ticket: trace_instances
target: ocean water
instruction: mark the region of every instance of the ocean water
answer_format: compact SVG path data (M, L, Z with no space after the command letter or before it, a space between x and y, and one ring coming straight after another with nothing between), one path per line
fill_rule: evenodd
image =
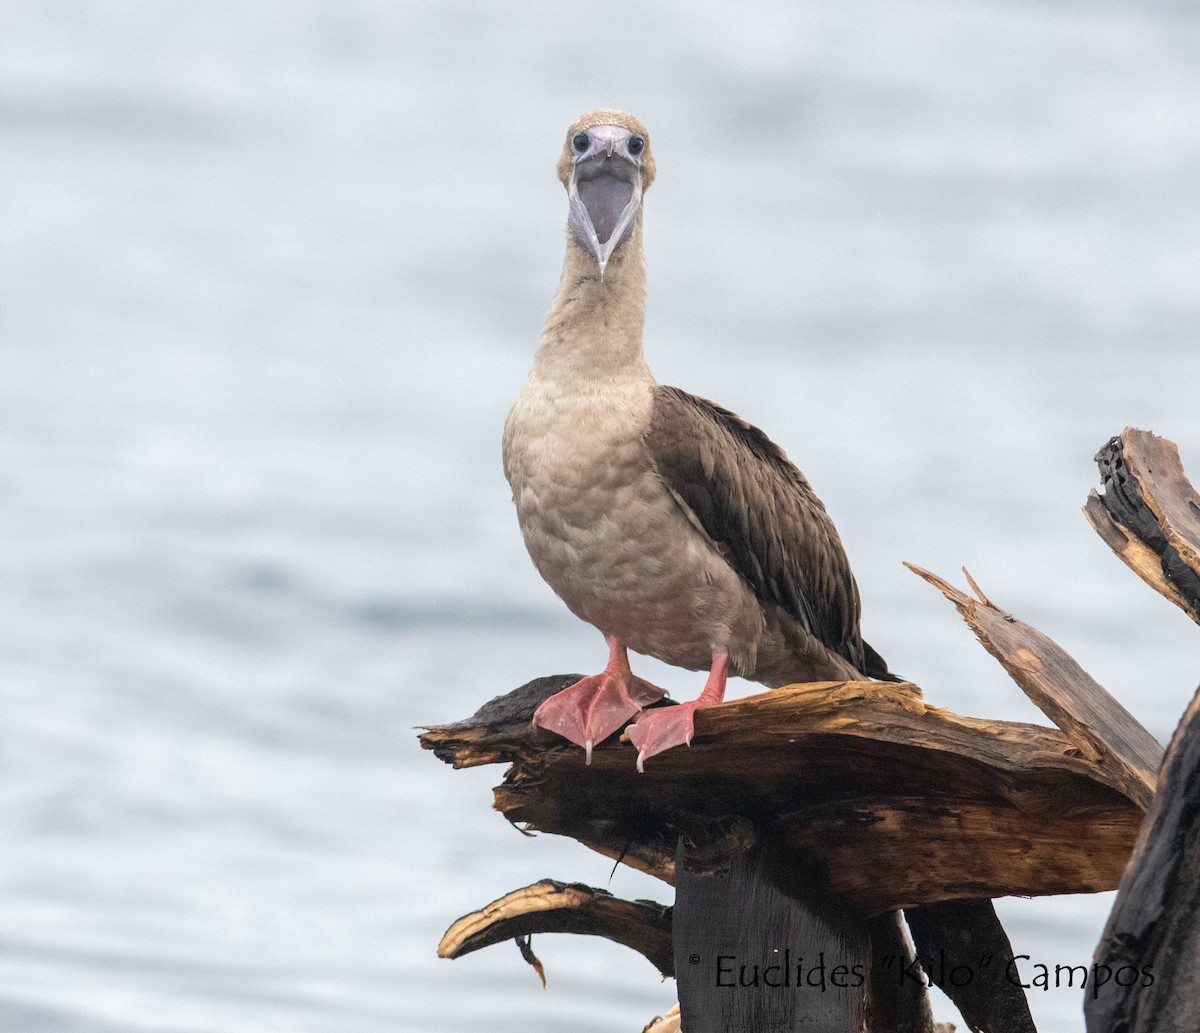
M559 604L525 558L499 463L499 428L524 376L560 264L565 202L552 170L565 125L592 105L625 107L649 124L661 173L647 200L650 362L660 379L719 400L768 430L805 470L836 519L862 588L866 637L937 704L971 715L1040 720L939 595L902 568L905 559L956 579L965 565L995 601L1053 636L1160 737L1168 736L1200 678L1200 631L1111 557L1078 512L1096 477L1092 454L1127 424L1170 436L1200 478L1200 205L1200 15L1189 5L828 2L543 4L250 2L240 5L11 1L0 14L0 572L0 1023L2 1033L350 1033L638 1030L675 997L641 958L602 940L541 937L549 988L504 944L451 964L433 954L442 930L458 915L543 875L607 886L620 895L669 899L668 888L554 837L522 838L489 808L500 768L453 772L417 747L414 726L452 720L535 675L600 667L604 644ZM1018 951L1049 964L1088 964L1111 896L1000 902ZM1041 1033L1082 1030L1079 993L1030 993ZM697 676L645 661L637 669L687 697Z

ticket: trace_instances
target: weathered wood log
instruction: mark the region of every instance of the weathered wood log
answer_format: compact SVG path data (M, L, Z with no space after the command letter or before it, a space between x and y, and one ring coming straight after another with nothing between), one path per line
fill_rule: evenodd
M1160 778L1160 786L1141 833L1096 954L1092 982L1084 1005L1088 1033L1188 1033L1200 1029L1200 690L1188 708L1169 745Z
M512 691L492 698L470 717L445 725L428 727L419 737L422 747L431 750L436 756L456 769L510 761L520 754L520 745L529 740L531 713L545 699L582 678L578 673L536 678Z
M539 680L490 703L473 719L424 731L422 744L456 767L507 760L511 764L494 797L497 810L528 829L565 835L673 884L677 838L712 843L715 829L735 841L766 832L792 855L794 865L865 916L949 899L1096 891L1115 888L1140 826L1141 808L1119 789L1123 784L1060 731L1032 725L965 718L925 704L914 685L867 682L827 683L787 687L698 712L693 746L665 752L639 776L632 747L614 738L597 748L589 767L579 749L529 725L534 708L572 676Z
M929 1033L933 1023L925 986L917 972L904 979L914 959L894 913L864 923L791 869L788 858L767 844L732 856L714 867L709 851L695 850L681 841L677 857L674 920L675 967L679 990L683 1029L688 1033L724 1033L750 1031L837 1033L868 1028L893 1033Z
M1200 696L1173 741L1159 794L1154 795L1161 749L1145 729L1053 641L993 605L967 575L977 599L913 566L954 603L977 637L1059 729L964 718L925 704L916 685L849 682L794 686L700 711L693 747L656 756L647 775L637 775L625 737L603 743L588 767L580 750L529 727L536 705L580 676L541 678L490 702L469 720L425 730L421 744L455 767L509 763L494 804L516 827L565 835L677 886L676 907L620 901L587 887L545 881L509 895L453 925L442 944L448 957L539 930L601 934L640 950L665 972L666 952L673 951L687 1033L729 1029L923 1031L931 1026L923 985L898 992L879 980L879 955L912 961L896 912L904 908L926 974L954 999L971 1029L990 1033L1029 1033L1034 1029L1022 989L1004 977L1014 953L987 897L1094 891L1115 886L1141 824L1142 812L1154 802L1092 972L1108 972L1124 992L1093 996L1088 1005L1089 1033L1200 1029ZM1099 533L1144 579L1200 622L1200 499L1185 478L1175 446L1146 432L1127 430L1098 455L1106 494L1092 494L1085 511ZM848 959L860 959L879 987L821 999L807 1011L796 996L717 994L703 981L707 966L748 963L760 975L796 944L809 955L831 945ZM1145 981L1127 989L1115 973L1136 969ZM653 1028L679 1031L679 1014Z
M615 897L606 891L581 884L546 879L509 893L453 923L439 943L437 956L454 959L502 941L544 933L570 933L601 936L633 949L648 959L664 977L675 975L672 942L672 908L646 900L628 901Z
M905 918L913 937L917 956L929 979L951 998L971 1030L981 1033L1037 1033L1023 989L1007 977L1015 954L997 915L992 900L975 901L952 901L906 910Z
M1099 466L1104 493L1091 492L1084 509L1089 522L1111 548L1144 581L1200 623L1200 496L1188 481L1175 443L1145 431L1127 427L1120 436L1112 438L1095 457Z
M1157 790L1096 953L1084 1009L1088 1033L1150 1033L1200 1030L1200 689L1178 725L1160 769ZM1200 622L1200 498L1187 480L1174 444L1144 431L1128 429L1097 454L1106 494L1091 493L1085 511L1099 534L1145 581Z
M747 893L718 892L734 914L751 913L759 900L770 901L754 928L760 954L770 911L787 919L789 943L834 942L852 959L880 953L872 938L898 929L896 909L905 908L931 979L957 968L972 971L969 985L944 985L973 1029L994 1033L1031 1033L1033 1026L1023 991L1003 978L1013 952L987 898L1012 893L1028 895L1110 889L1118 880L1152 793L1158 743L1054 642L995 607L972 582L974 600L933 575L913 568L951 599L980 639L1059 728L964 718L925 704L916 685L860 682L792 686L701 711L693 746L658 756L645 776L637 774L625 739L602 743L589 766L576 748L530 727L532 713L544 698L578 679L576 674L540 679L487 704L472 719L424 731L421 744L455 767L509 761L494 805L520 828L564 834L678 886L673 939L678 962L683 937L723 935L713 906L694 905L693 874L678 871L675 851L684 850L691 866L738 871ZM800 1016L795 999L708 997L679 964L685 1027L703 1033L709 1015L725 1029L850 1029L869 1011L876 1031L925 1030L931 1022L923 986L885 985L827 999ZM760 871L746 860L770 854L774 872L789 871L790 888L779 900L759 891ZM819 906L836 900L837 930L822 924ZM753 954L749 943L731 943L715 958Z
M802 1018L811 1033L841 1033L865 1025L865 995L861 989L870 945L859 922L849 927L825 920L811 905L782 893L764 869L762 850L733 857L723 871L705 863L699 871L688 870L687 850L681 842L676 868L676 918L674 934L682 1026L688 1033L724 1033L728 1030L794 1030ZM825 966L820 967L820 983L807 985L818 965L818 956L839 972L836 985L829 985Z
M966 573L977 598L972 599L936 575L906 563L912 571L940 590L955 606L985 648L997 659L1025 693L1071 740L1084 757L1091 761L1102 779L1145 810L1153 794L1155 777L1163 748L1132 714L1080 667L1074 659L1048 637L995 606Z
M931 1033L935 1028L927 991L927 977L916 958L900 911L874 917L867 924L873 967L867 1013L872 1017L868 1029L902 1033L925 1031ZM911 978L916 972L922 972L919 978ZM898 971L892 970L892 957Z

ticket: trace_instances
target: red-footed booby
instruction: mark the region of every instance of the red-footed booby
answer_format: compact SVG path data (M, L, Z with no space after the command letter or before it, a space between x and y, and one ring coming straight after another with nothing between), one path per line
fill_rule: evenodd
M729 672L775 687L799 681L891 678L882 659L860 637L858 591L834 525L802 474L765 434L718 405L656 382L642 354L646 285L643 252L643 196L656 175L648 133L637 119L616 110L593 110L571 125L556 169L569 197L566 255L558 289L547 316L530 374L506 421L502 453L525 544L540 574L575 614L603 632L611 649L607 667L543 702L533 723L559 733L588 751L663 694L630 672L627 649L709 675L699 699L644 712L628 730L641 769L646 758L692 739L694 710L722 701Z

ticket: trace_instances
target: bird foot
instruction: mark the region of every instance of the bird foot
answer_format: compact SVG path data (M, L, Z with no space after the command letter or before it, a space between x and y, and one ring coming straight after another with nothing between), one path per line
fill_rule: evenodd
M628 720L665 694L663 690L633 675L627 668L609 666L603 673L585 678L545 700L534 713L532 724L559 734L586 750L586 763L590 764L593 746L623 727Z
M645 713L626 731L629 739L638 751L637 770L644 773L644 763L646 759L678 745L690 745L694 732L694 713L698 709L719 704L724 698L730 660L728 650L714 649L708 679L700 696L695 700Z
M636 723L628 727L627 734L634 747L638 750L637 770L644 773L644 760L678 745L690 745L694 732L694 714L697 709L710 704L696 700L672 706L656 709L643 714Z

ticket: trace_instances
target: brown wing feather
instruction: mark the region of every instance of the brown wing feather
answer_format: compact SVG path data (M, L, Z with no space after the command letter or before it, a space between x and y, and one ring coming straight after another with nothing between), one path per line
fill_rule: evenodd
M646 442L661 477L760 599L778 604L824 644L865 673L880 677L887 667L869 646L867 664L859 628L860 602L856 585L833 522L801 473L764 433L720 406L672 387L658 387Z

